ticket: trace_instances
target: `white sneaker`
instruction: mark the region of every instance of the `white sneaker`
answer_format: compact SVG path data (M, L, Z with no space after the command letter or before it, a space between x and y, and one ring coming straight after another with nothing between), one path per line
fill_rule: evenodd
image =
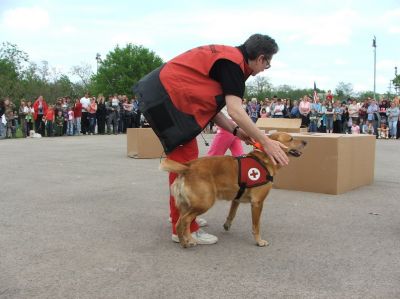
M205 219L201 218L196 218L196 221L199 226L200 227L204 227L208 225L207 221ZM172 220L171 217L169 217L169 221L171 224Z
M216 236L212 235L207 233L201 229L197 230L199 231L194 232L191 234L193 238L197 241L197 244L202 245L208 245L217 243L218 239ZM175 242L179 243L179 239L177 235L173 234L172 235L171 239Z

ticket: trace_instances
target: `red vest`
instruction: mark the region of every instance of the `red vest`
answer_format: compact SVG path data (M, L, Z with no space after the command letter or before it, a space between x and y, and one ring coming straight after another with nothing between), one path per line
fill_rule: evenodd
M167 154L171 152L177 147L190 141L200 134L210 121L225 105L225 96L219 83L208 76L209 72L216 61L220 59L227 59L239 65L246 80L252 72L239 49L234 47L218 45L209 45L190 50L174 58L161 67L153 71L140 80L134 87L134 93L138 96L139 108L154 131L159 138Z
M200 127L204 128L208 123L219 111L225 104L225 100L220 84L216 81L209 77L209 72L216 61L220 59L227 59L239 65L244 74L245 80L250 76L252 72L245 61L242 53L238 48L221 45L208 45L192 49L170 60L163 68L160 73L160 80L170 97L175 107L182 112L193 115ZM218 96L223 96L218 103Z
M240 198L246 188L250 188L255 187L266 184L273 181L273 177L269 173L267 169L264 164L259 161L259 159L253 156L241 156L237 157L239 165L238 183L240 187L240 189L237 194L235 198L236 199Z

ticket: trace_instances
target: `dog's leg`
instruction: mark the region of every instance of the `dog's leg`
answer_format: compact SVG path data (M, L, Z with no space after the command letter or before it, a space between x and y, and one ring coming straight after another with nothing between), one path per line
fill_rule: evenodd
M228 217L227 217L226 221L223 226L226 231L229 231L230 228L233 220L235 216L240 202L237 200L233 200L231 203L231 205Z
M196 240L192 237L190 230L190 226L191 222L196 218L197 213L191 212L189 211L180 217L176 225L176 229L178 237L179 237L180 243L183 248L191 247L197 245L197 244Z
M268 244L267 240L262 240L260 236L260 218L263 206L263 201L257 201L251 203L252 215L252 222L253 224L252 229L254 237L258 246L262 246L261 247L270 245Z

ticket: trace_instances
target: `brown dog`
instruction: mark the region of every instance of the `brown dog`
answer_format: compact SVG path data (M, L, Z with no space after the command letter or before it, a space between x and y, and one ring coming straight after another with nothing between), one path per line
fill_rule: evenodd
M240 202L250 202L252 210L252 224L253 234L258 246L267 246L268 242L262 239L260 235L260 217L262 210L264 200L272 187L272 178L281 166L273 164L265 153L257 148L245 156L261 163L260 167L252 167L246 174L249 178L265 176L265 172L270 180L266 184L251 186L249 189L239 185L239 163L237 158L229 156L217 156L200 158L183 164L167 159L161 163L159 169L180 174L171 187L176 203L176 205L180 212L180 217L176 225L177 233L181 244L184 248L196 245L196 240L191 236L190 229L190 224L197 216L202 214L211 208L217 199L221 199L232 201L230 211L224 226L225 230L229 230ZM301 140L294 140L290 134L279 132L271 135L271 139L279 141L287 147L286 153L291 156L298 157L301 155L301 150L307 143Z

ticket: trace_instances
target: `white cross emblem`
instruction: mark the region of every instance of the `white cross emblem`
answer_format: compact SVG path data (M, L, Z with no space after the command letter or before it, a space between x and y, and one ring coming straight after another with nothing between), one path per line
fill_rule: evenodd
M260 173L259 169L255 168L250 168L248 172L248 177L250 180L255 181L259 179L260 177Z

